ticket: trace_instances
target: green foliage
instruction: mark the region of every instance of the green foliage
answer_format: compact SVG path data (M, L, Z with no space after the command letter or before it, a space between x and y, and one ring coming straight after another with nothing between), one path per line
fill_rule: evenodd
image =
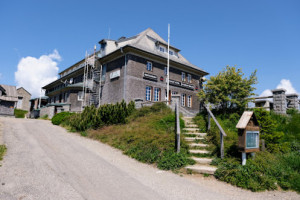
M89 129L87 136L99 140L123 151L127 155L139 161L151 164L159 164L159 168L164 169L176 169L193 162L188 159L187 148L188 150L188 145L184 139L181 140L181 153L178 155L174 153L175 149L175 117L173 112L163 103L159 103L149 107L144 107L134 111L132 115L128 118L128 123L124 124L120 124L102 127L103 128L95 130ZM184 128L184 123L181 119L181 128Z
M292 152L285 154L273 154L266 152L257 152L255 159L248 159L246 165L242 166L240 160L231 158L223 160L218 159L213 162L218 165L218 169L215 173L215 177L221 180L243 188L249 189L253 191L273 190L277 189L277 184L283 189L292 189L300 192L300 152Z
M206 132L207 130L207 115L203 114L204 113L200 113L196 115L193 119L194 121L198 126L201 132Z
M5 145L0 145L0 160L2 160L4 155L5 154L7 149Z
M261 130L260 132L261 134L260 138L265 140L265 142L267 149L271 152L285 152L289 150L289 143L285 142L283 142L284 136L285 135L283 131L278 131L278 127L280 123L282 124L286 123L286 119L285 117L273 114L265 110L260 108L261 109L254 109L255 114L259 123Z
M191 165L195 164L195 161L187 156L185 153L179 152L181 153L176 153L173 151L167 151L165 152L164 152L158 162L158 168L165 170L173 170L181 168L187 165Z
M14 114L16 118L25 118L25 114L29 111L18 109L14 109Z
M238 114L234 113L233 114L229 114L219 115L216 117L219 123L227 135L224 139L224 152L225 156L230 157L228 156L238 157L239 155L237 147L238 136L237 133L236 124L237 124L240 117ZM215 148L213 149L212 150L215 155L220 156L220 131L213 119L211 119L211 127L210 131L206 132L208 133L208 141L213 144Z
M204 86L204 90L200 91L198 95L200 99L215 105L217 107L224 113L227 112L229 113L233 111L237 111L239 112L243 111L245 107L250 100L249 97L255 94L252 92L256 89L252 86L257 83L256 70L251 74L249 78L244 78L244 74L241 68L237 69L234 67L227 66L222 72L215 76L211 76L210 78Z
M99 108L95 108L95 106L92 106L86 107L82 113L74 115L74 116L67 118L66 124L70 126L71 126L71 128L77 131L84 131L91 128L96 129L101 127L105 125L118 124L122 124L126 123L126 118L130 115L135 112L135 106L134 102L129 102L128 106L124 100L120 103L112 104L108 104L100 106Z
M41 117L39 118L42 119L47 120L48 118L48 114L46 114Z
M56 116L55 114L51 120L52 124L56 125L60 125L67 117L74 115L74 113L66 112L60 112L62 113L57 113ZM48 116L48 115L43 117L45 117L47 120Z

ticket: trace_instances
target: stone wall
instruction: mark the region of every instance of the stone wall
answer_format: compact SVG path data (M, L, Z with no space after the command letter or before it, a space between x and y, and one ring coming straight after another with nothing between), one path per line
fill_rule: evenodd
M13 116L14 114L14 110L15 102L9 101L4 101L0 100L0 115L6 115Z
M42 117L46 115L48 115L49 120L50 119L54 116L55 112L55 106L51 106L47 107L44 107L40 108L40 117Z

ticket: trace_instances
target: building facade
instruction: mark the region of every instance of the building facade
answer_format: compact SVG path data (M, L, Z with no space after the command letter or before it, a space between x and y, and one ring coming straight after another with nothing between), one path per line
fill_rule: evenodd
M30 104L31 94L26 90L22 87L21 87L17 89L18 99L17 105L16 108L28 111L30 111Z
M0 85L0 115L9 116L13 116L14 114L14 109L18 101L18 96L17 91L15 86L4 85Z
M180 95L180 108L183 113L193 115L199 112L200 104L197 94L201 88L201 83L202 77L208 74L208 73L187 61L180 53L180 50L172 46L167 53L167 44L159 35L149 28L137 35L129 38L122 37L117 40L100 40L100 49L92 55L61 72L59 79L43 87L46 91L45 94L49 97L48 106L52 105L58 107L63 110L74 111L81 111L84 106L91 105L99 106L104 104L120 102L124 99L127 102L132 101L138 101L148 105L156 102L173 100L170 97L175 94ZM167 93L167 57L170 56L169 85L169 96Z

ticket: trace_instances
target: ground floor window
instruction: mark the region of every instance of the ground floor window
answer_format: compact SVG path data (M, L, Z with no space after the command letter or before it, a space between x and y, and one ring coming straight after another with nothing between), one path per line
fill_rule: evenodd
M192 96L190 94L188 97L188 102L187 100L188 105L187 105L190 109L192 106Z
M159 101L160 99L160 88L154 88L154 101Z
M146 86L146 101L151 101L151 98L152 94L151 96L152 91L152 87L150 86Z
M186 94L181 94L181 106L184 106L182 107L186 106Z
M83 99L83 91L79 91L78 94L78 101L82 101Z

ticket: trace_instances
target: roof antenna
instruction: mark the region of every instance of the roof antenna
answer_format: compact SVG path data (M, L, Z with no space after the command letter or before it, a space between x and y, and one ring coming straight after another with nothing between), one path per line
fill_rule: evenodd
M110 39L111 28L109 28L108 35L108 39Z

